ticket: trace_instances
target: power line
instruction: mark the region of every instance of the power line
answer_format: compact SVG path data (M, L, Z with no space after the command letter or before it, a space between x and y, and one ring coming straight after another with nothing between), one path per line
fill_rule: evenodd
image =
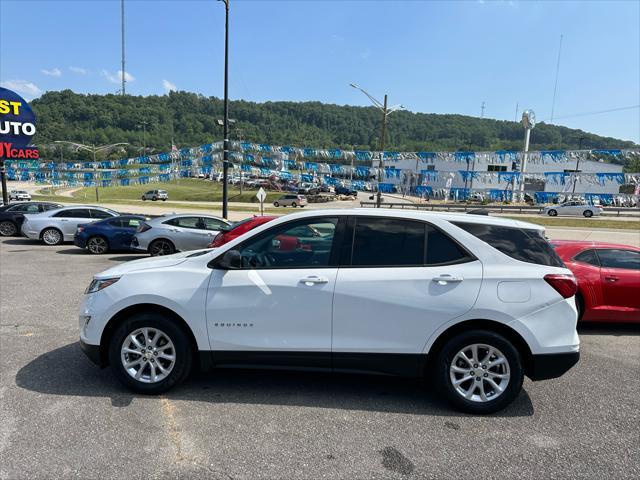
M575 117L586 116L605 113L620 111L633 109L640 108L640 105L635 105L633 106L621 107L604 110L588 112L581 113L561 116L559 117L554 117L557 119L573 118ZM547 120L553 120L551 119L544 119Z
M552 122L554 117L554 112L556 96L558 81L560 62L563 36L561 33L560 40L558 54L554 88L552 104L550 121Z

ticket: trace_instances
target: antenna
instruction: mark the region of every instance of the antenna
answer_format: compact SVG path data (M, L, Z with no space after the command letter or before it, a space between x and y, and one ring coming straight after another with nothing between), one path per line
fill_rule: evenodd
M121 0L121 61L121 76L122 86L121 90L123 97L125 94L125 81L126 83L125 74L125 27L124 4L124 0Z
M555 104L557 89L559 72L561 53L563 34L561 34L560 37L559 47L557 61L556 73L555 78L555 82L553 96L551 112L550 123L554 122L553 121L554 112Z
M517 122L518 122L518 114L519 108L519 104L517 101L516 105L514 121Z
M483 100L481 107L481 118L484 118L485 103Z

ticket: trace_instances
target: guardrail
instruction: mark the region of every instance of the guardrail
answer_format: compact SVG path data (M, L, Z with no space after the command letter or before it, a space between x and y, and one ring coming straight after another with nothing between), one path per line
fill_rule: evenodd
M544 207L530 206L506 205L457 204L440 204L418 203L392 202L382 202L380 207L394 209L392 208L421 210L434 211L457 211L466 212L472 210L484 209L490 212L497 213L520 213L541 214ZM602 215L609 216L613 216L640 217L640 208L634 207L604 207ZM376 201L360 201L360 207L376 207Z

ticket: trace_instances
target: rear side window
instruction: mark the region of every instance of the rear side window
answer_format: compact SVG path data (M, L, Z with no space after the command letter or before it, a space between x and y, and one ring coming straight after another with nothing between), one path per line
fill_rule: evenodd
M510 257L523 262L556 267L566 267L539 230L508 227L493 225L471 223L451 222L454 224Z
M352 266L420 266L424 264L425 244L425 224L421 222L383 218L356 217L353 246L352 261Z
M433 265L459 263L472 260L472 257L465 251L453 240L443 232L429 225L427 225L427 232L426 265Z
M640 252L618 249L598 249L597 253L603 268L612 268L634 270L640 270Z
M110 217L114 216L107 212L101 210L93 209L90 211L92 218L96 218L101 219L112 218Z
M582 252L575 256L574 259L575 261L588 264L599 267L600 263L597 255L596 254L595 250L590 249Z

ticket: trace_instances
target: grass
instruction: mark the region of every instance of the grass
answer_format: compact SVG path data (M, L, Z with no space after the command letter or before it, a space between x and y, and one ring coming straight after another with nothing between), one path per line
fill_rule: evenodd
M564 218L540 216L510 216L510 218L549 227L573 227L593 229L614 229L635 230L640 231L640 220L636 219L632 221L626 220L615 220L604 217L588 219L584 218Z
M124 200L131 201L135 200L141 202L141 195L150 190L156 189L167 190L169 197L169 201L222 202L222 184L200 179L182 179L168 182L156 183L151 183L143 185L122 186L99 188L100 201L115 203ZM257 189L244 189L241 195L239 188L229 187L229 202L236 202L259 203L256 197ZM85 187L73 192L73 198L89 201L95 197L95 187ZM266 204L271 203L284 192L267 192Z

